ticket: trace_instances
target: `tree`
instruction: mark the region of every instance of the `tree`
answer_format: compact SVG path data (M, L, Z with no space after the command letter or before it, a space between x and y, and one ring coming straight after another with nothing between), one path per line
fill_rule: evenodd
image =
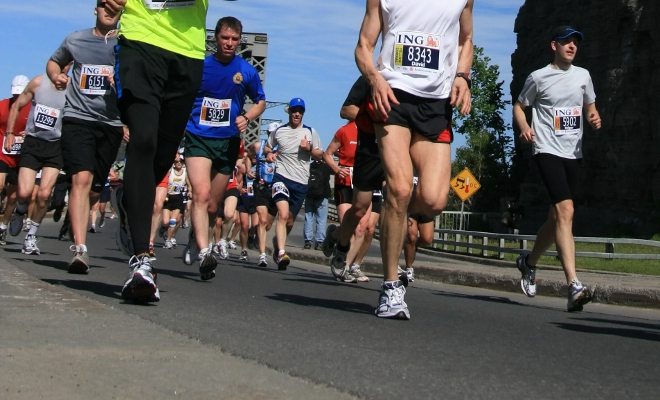
M509 187L510 175L510 163L513 153L512 138L510 134L511 126L505 122L501 113L510 102L504 99L504 94L502 89L503 81L499 81L499 65L490 65L491 59L484 55L483 48L475 46L473 64L471 72L473 104L471 113L465 117L456 112L453 117L456 133L466 135L466 146L457 148L456 157L452 165L452 177L466 167L470 169L481 185L481 189L469 199L472 210L485 211L499 211L501 198L510 195Z

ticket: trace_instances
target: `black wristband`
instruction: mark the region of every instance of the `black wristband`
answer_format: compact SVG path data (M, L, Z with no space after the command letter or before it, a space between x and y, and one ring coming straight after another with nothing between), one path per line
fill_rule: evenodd
M470 79L468 74L463 72L458 72L456 75L457 78L463 78L467 83L469 89L471 89L471 79Z

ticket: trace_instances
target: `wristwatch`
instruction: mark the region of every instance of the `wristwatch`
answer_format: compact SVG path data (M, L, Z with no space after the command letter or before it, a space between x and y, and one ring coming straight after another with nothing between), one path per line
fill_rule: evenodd
M469 89L471 89L471 80L468 73L460 72L458 72L455 76L458 78L463 78L467 83Z

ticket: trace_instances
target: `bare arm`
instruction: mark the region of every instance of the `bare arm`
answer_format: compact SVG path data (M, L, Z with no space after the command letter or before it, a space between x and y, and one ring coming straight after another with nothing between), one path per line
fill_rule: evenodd
M532 129L528 123L526 117L523 104L520 102L516 102L513 107L513 114L514 120L519 129L520 133L520 137L522 141L529 143L533 142L534 138L534 133Z
M591 125L593 129L597 130L601 128L601 119L598 111L594 102L590 104L586 105L585 108L587 116L587 120L590 125Z
M50 59L47 63L46 69L47 75L51 81L55 86L59 90L65 90L70 78L66 74L64 66L59 65L58 63Z
M473 44L472 40L473 34L473 18L472 14L473 0L468 0L466 5L460 16L459 21L460 27L458 48L459 52L459 56L457 68L457 72L461 72L468 75L471 69L473 57ZM461 78L455 78L452 86L450 102L452 106L460 106L459 111L462 115L466 115L470 113L471 107L471 92L465 79Z
M340 173L341 169L336 163L333 156L340 146L340 142L337 139L335 135L323 154L322 158L330 170L335 174Z
M340 118L345 119L351 121L355 120L359 111L359 107L355 105L346 105L348 106L343 106L340 110Z
M382 29L382 17L380 11L380 0L367 0L365 15L361 27L355 53L355 57L356 63L363 76L367 79L371 86L374 105L376 110L381 117L385 120L391 109L390 103L399 104L390 86L378 71L373 63L373 54L377 41Z

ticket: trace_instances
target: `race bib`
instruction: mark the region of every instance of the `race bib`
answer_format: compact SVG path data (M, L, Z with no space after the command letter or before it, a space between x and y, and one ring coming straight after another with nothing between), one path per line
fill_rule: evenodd
M5 154L10 155L16 155L20 154L20 149L21 151L22 144L24 141L24 136L22 136L14 135L14 143L13 143L8 152L5 148L5 144L7 140L7 136L5 134L2 148L2 152Z
M400 32L395 35L395 41L393 51L393 68L397 71L406 74L418 75L424 77L440 74L439 68L440 52L439 48L440 42L440 37L436 35L419 32Z
M230 125L230 121L231 99L217 99L204 97L202 101L199 124L204 126L215 127L222 127Z
M154 10L159 10L163 9L185 7L192 6L195 4L195 0L144 0L146 8Z
M284 183L282 182L277 182L273 184L272 189L272 198L274 198L278 195L282 195L287 197L288 199L289 195L289 192Z
M558 107L553 109L554 117L554 127L555 135L559 136L571 134L578 134L581 132L582 108L577 106L573 107Z
M254 196L254 180L252 179L247 179L246 182L247 195L250 196Z
M40 104L36 104L34 114L34 122L35 126L41 129L46 130L53 130L55 127L57 122L60 117L60 110L58 109Z
M84 64L81 66L80 81L80 90L83 94L90 95L104 95L110 91L110 76L112 76L114 72L114 67L106 65L98 65Z

